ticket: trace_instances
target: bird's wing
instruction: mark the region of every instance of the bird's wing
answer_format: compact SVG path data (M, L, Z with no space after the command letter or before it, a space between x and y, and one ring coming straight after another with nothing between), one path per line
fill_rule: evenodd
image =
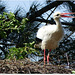
M38 44L43 41L42 40L42 39L36 37L35 39L35 43Z
M39 29L37 33L37 38L42 39L42 41L44 37L49 35L50 37L51 35L55 30L56 29L56 25L46 25L48 26L44 26Z

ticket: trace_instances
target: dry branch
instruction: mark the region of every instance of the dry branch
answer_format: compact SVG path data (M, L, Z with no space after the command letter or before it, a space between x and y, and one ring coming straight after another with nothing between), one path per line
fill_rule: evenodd
M38 17L42 15L44 13L53 8L58 6L59 5L63 3L63 1L58 1L60 2L57 1L55 1L51 3L41 9L37 11L36 11L30 15L28 17L29 21L34 21L36 17Z
M43 22L52 24L56 24L55 23L53 20L48 20L37 18L36 17L35 21ZM64 22L60 22L64 25L75 26L75 24L74 23Z

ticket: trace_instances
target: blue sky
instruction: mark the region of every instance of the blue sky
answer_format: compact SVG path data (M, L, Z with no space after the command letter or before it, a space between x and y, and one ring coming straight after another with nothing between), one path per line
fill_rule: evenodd
M31 4L32 4L33 1L38 1L39 3L42 3L42 5L45 0L2 0L4 4L6 5L6 8L9 10L9 13L11 11L11 12L14 12L18 7L20 7L26 10L25 11L28 11ZM8 8L9 8L9 9Z
M22 7L20 8L24 10L20 12L22 13L20 14L25 14L29 9L29 8L33 2L33 1L37 1L38 4L39 2L42 6L45 5L45 1L47 0L2 0L3 2L6 6L6 8L9 12L13 12L20 7ZM66 7L61 5L58 7L59 8L55 10L55 12L58 11L63 12L67 12L65 13L69 12L69 9L67 8L63 8ZM49 14L51 11L50 11L45 12ZM46 17L47 14L44 14L44 15L46 19L47 15ZM71 21L70 17L68 20L69 21ZM66 19L67 18L63 19L66 20Z
M24 15L27 11L28 13L29 8L33 2L33 1L37 1L38 4L39 2L42 6L45 5L45 1L47 0L2 0L5 5L6 5L6 9L10 12L15 12L16 9L19 9L19 6L22 10L23 8L23 12L21 9L21 14ZM60 5L58 8L58 9L55 10L55 12L58 11L62 12L66 12L67 13L68 12L68 8L63 8L65 7ZM46 14L44 14L45 18L45 20L48 15ZM45 13L49 13L48 14L52 11L48 11ZM71 19L68 19L68 21L71 21ZM63 19L66 20L66 19L67 18ZM40 6L40 8L41 8L41 7ZM46 17L46 15L47 15L47 16ZM52 17L52 16L51 15L51 17Z

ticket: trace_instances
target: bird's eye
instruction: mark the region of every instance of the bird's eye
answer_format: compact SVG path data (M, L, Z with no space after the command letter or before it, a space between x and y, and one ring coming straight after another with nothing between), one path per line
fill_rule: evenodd
M59 16L59 14L55 15L58 16Z

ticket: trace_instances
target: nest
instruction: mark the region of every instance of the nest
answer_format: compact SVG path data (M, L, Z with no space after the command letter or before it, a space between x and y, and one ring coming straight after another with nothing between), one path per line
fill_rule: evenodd
M40 65L39 62L32 62L27 58L19 60L12 59L14 60L4 59L6 60L0 60L0 73L5 73L12 74L16 73L17 74L54 74L52 73L56 74L54 73L65 74L71 74L72 73L70 69L65 69L64 66L58 65L47 65L43 66L45 65Z

